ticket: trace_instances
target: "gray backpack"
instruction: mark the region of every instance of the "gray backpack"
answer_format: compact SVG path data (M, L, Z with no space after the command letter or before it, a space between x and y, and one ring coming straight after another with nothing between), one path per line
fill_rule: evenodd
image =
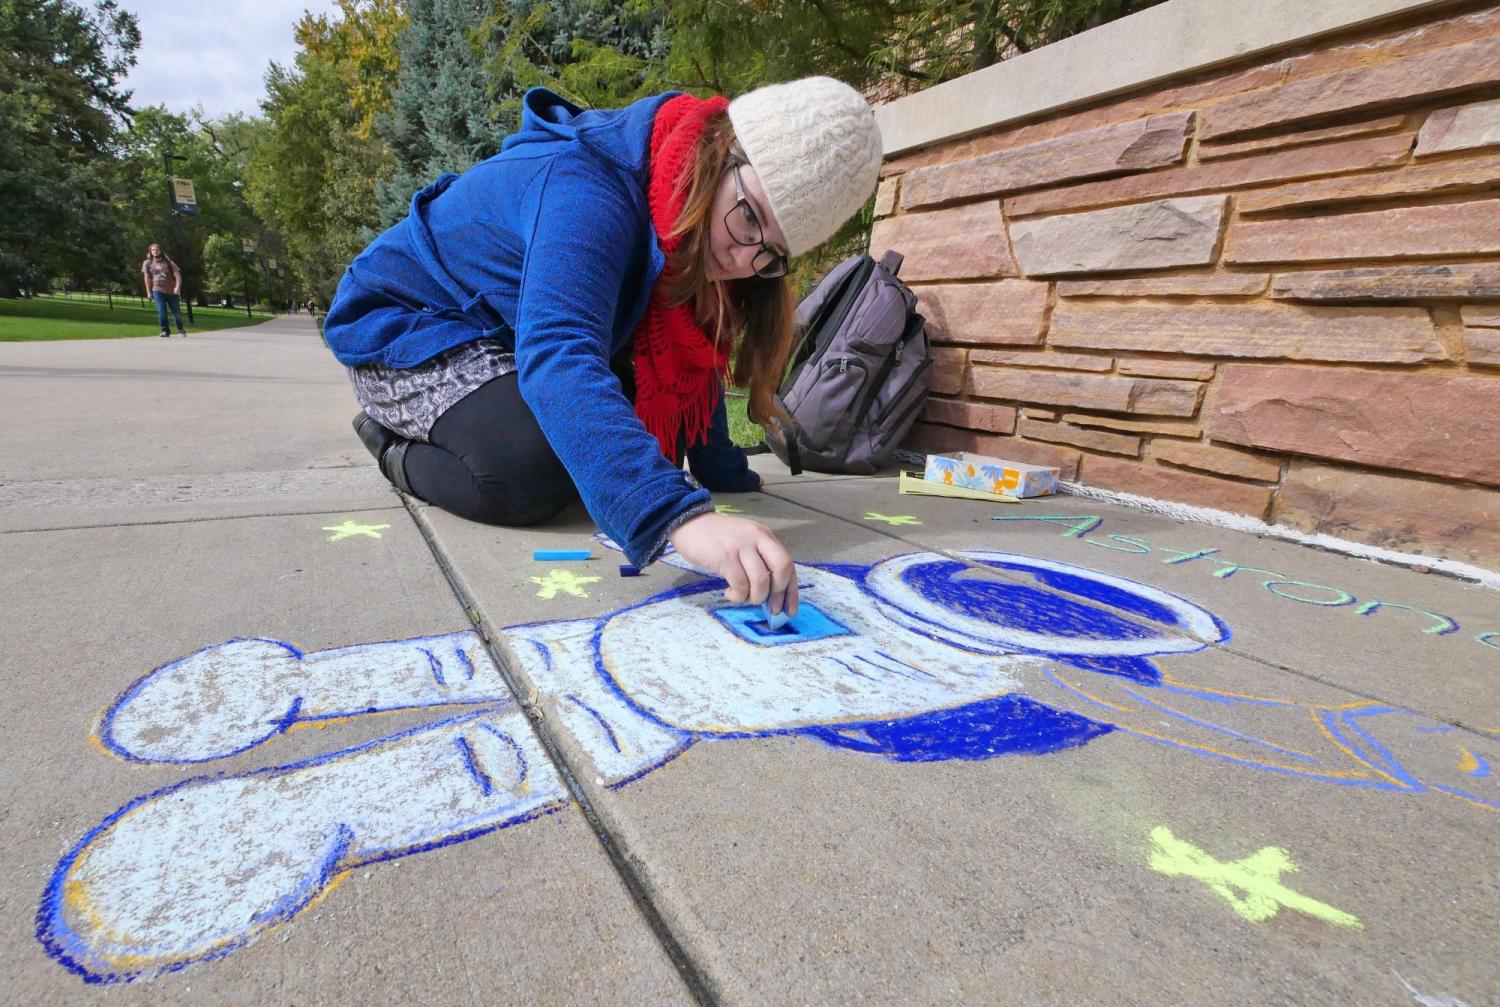
M854 255L835 266L798 305L797 320L806 332L793 358L793 367L780 389L779 400L794 421L790 430L775 424L768 430L767 445L797 474L803 467L820 472L872 474L892 455L911 426L928 394L931 354L922 316L916 312L916 296L897 276L904 256L889 249L878 262L866 254Z

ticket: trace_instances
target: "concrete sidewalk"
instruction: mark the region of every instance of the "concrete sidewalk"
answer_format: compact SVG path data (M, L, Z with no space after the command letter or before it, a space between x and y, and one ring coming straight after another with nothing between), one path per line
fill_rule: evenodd
M776 529L799 560L804 607L789 632L774 633L675 556L630 579L580 508L536 530L479 527L394 493L352 434L348 383L305 317L186 339L0 345L6 433L0 467L0 654L5 690L3 948L11 1000L26 1003L755 1003L1488 1004L1500 1001L1500 593L1455 580L1067 496L1013 506L897 495L894 478L791 477L768 456L756 457L767 491L719 501ZM592 547L587 563L533 563L537 547Z

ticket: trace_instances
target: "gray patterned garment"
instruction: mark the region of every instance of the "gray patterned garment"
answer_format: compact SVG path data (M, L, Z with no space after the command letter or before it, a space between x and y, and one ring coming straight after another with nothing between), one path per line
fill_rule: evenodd
M494 378L516 370L515 356L500 342L492 339L478 339L449 349L413 368L400 369L378 364L367 364L348 368L356 398L365 412L383 426L408 439L427 441L433 425L440 416L468 394Z

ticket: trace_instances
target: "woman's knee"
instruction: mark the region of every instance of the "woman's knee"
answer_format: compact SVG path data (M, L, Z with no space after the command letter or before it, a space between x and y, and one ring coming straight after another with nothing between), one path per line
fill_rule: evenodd
M542 523L556 516L577 496L576 491L565 469L559 464L538 466L520 465L501 476L475 479L482 498L482 523L520 527Z
M476 517L482 523L501 526L522 527L540 524L554 517L564 509L573 497L569 495L530 492L519 494L491 486L484 486L481 490L481 507Z

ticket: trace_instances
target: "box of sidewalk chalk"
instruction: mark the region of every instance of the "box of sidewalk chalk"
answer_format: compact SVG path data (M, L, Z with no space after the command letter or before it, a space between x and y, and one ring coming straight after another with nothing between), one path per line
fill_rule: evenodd
M1034 497L1051 495L1056 492L1060 472L1058 468L1015 462L962 451L944 455L927 455L924 480L1018 497Z

